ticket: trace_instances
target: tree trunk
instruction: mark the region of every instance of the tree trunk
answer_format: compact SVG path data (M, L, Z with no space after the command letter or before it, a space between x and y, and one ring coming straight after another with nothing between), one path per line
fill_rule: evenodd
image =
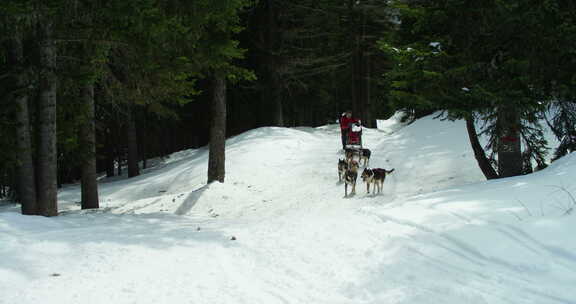
M371 85L372 83L371 78L370 59L370 55L367 51L365 54L364 73L364 77L365 89L364 94L365 100L364 104L365 112L365 116L363 119L363 124L367 127L372 128L376 128L376 121L374 117L373 110L371 95Z
M475 158L480 168L484 175L488 180L495 179L499 177L495 170L486 156L484 150L479 142L477 133L475 127L473 118L466 118L466 124L467 130L471 146L474 152Z
M127 139L128 151L127 155L128 169L128 178L140 175L138 160L139 160L137 140L137 133L135 120L134 113L134 106L129 103L127 113Z
M359 58L360 58L359 50L356 45L352 53L351 64L352 64L351 68L352 72L351 79L351 101L352 105L353 117L357 118L362 119L361 114L361 102L360 93L362 85L361 83L360 76ZM360 38L356 37L354 38L356 41Z
M123 153L119 152L117 155L117 174L118 176L122 176L123 168L122 170L123 160Z
M85 107L85 119L80 129L80 137L79 139L80 145L83 151L81 167L81 209L92 209L99 208L98 188L96 166L96 150L95 127L95 113L94 90L94 84L86 84L81 89L81 98Z
M57 83L57 78L55 74L56 60L56 47L52 36L53 26L50 22L42 23L42 22L37 25L40 36L39 49L40 77L38 107L39 139L38 150L37 183L38 209L40 215L49 216L54 216L58 215L57 199L57 135L56 131Z
M15 67L14 75L10 88L13 92L13 99L17 106L16 119L17 122L16 133L18 156L17 179L17 190L21 205L22 214L27 215L34 215L38 214L36 191L35 171L32 153L32 148L30 128L28 100L28 94L26 91L26 80L23 72L24 68L24 53L22 39L20 33L14 33L14 37L7 42L7 61L8 65Z
M216 73L214 78L213 89L213 98L211 110L211 119L210 134L209 153L208 176L208 183L215 181L224 182L225 174L225 150L226 128L226 81L225 76L218 73Z
M282 99L281 93L281 88L279 76L277 72L275 67L271 72L270 70L268 74L270 78L270 84L268 89L269 93L272 110L271 115L272 122L271 123L272 126L277 126L281 127L285 126L284 119Z
M105 160L106 177L111 177L115 176L115 170L114 166L115 158L115 145L113 139L112 141L112 137L110 129L107 129L106 133L105 131L106 136L105 141L105 157L104 162Z
M371 84L370 77L370 54L368 50L370 44L367 38L367 28L368 8L363 2L353 0L348 3L351 31L353 35L354 46L353 44L351 63L352 77L352 98L354 117L359 118L364 126L371 127L375 127L375 121L373 121L373 116L371 112L370 88Z
M123 164L126 158L126 145L124 144L126 141L122 135L127 133L124 125L119 124L115 124L116 130L112 130L113 134L112 139L113 137L113 147L112 147L117 167L117 176L122 176L123 172Z
M148 147L150 143L149 137L145 135L150 133L147 129L147 119L145 116L144 119L142 119L138 129L140 132L137 133L141 136L139 136L140 147L139 148L140 158L142 161L142 169L147 169L147 161Z
M268 16L267 38L270 49L267 68L268 70L268 82L269 84L268 89L270 96L270 101L272 108L272 126L284 126L282 103L280 92L280 81L278 71L279 69L277 55L279 45L278 42L278 23L277 25L278 14L277 9L275 4L275 0L267 0L268 10Z
M361 26L357 10L357 4L355 0L350 0L348 6L349 14L353 45L352 47L351 62L351 96L353 117L363 120L365 119L365 114L363 93L364 89L363 68L363 39L360 26Z
M284 121L280 77L278 72L279 68L279 64L277 56L279 46L278 19L278 12L275 3L276 0L266 0L262 2L264 9L263 27L265 32L264 38L265 42L264 57L264 82L265 82L262 102L265 107L264 115L269 115L267 119L267 125L278 126L284 126Z
M359 118L362 120L363 125L369 126L370 122L369 113L369 99L368 62L368 55L366 41L366 24L367 18L366 7L360 7L361 15L359 16L360 20L358 31L358 51L359 55L358 62L358 78L359 89L358 93L360 112ZM361 6L360 2L358 2Z
M498 175L501 177L508 177L521 175L523 171L523 161L521 149L520 132L520 115L516 109L512 106L500 106L498 110L497 126L500 131L498 141Z

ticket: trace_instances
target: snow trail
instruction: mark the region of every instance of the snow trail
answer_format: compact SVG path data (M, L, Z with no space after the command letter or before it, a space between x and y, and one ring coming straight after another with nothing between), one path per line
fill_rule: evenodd
M576 157L570 155L545 170L528 176L485 182L469 149L463 122L438 121L428 117L404 127L396 117L381 124L382 130L364 129L364 144L372 150L371 166L396 170L386 179L382 195L367 195L365 186L359 178L355 197L344 198L343 184L338 183L337 165L340 143L338 127L333 125L316 128L259 128L227 140L227 183L205 185L207 149L178 152L147 173L134 179L101 181L102 210L78 211L79 190L76 185L61 190L62 216L53 218L19 216L15 207L1 207L0 215L0 303L272 303L387 303L410 304L433 303L491 303L576 303L576 291L571 287L576 278L576 242L569 230L575 223L574 216L562 216L562 211L571 206L569 198L549 185L559 185L570 191L575 191Z

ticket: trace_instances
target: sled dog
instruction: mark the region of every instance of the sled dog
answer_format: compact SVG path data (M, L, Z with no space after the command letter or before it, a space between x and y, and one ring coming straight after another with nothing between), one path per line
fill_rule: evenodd
M345 148L345 158L346 162L350 163L350 161L354 160L354 156L358 154L358 151L354 149L347 148L346 150Z
M362 181L366 182L367 188L367 193L370 194L370 185L374 183L373 192L374 194L381 193L386 176L388 174L392 173L395 169L388 170L379 168L369 169L371 168L365 168L361 175Z
M363 162L363 166L366 167L369 165L369 161L371 156L371 150L370 150L366 148L362 148L359 153L360 157L359 158L360 162Z
M344 177L346 172L348 168L348 163L343 159L339 159L338 164L338 170L339 182L342 182L343 177Z
M353 160L351 160L349 164L349 166L345 173L344 180L345 178L345 197L349 196L348 195L348 187L350 184L351 190L350 194L352 195L355 194L355 187L358 174L358 170L359 166L357 161Z

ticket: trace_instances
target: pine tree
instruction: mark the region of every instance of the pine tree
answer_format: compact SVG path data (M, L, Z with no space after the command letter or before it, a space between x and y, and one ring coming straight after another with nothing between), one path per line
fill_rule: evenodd
M57 90L58 80L55 72L57 51L54 38L54 22L49 16L39 20L36 25L38 34L39 56L40 73L38 101L39 106L38 115L39 142L38 147L38 160L37 189L39 214L46 216L54 216L58 215L57 197L57 141L56 124Z
M208 183L215 181L224 182L225 176L225 151L226 129L226 80L224 75L220 73L216 73L214 76L212 87L213 93L213 97L211 109L210 144L209 149L208 178Z
M251 16L248 30L252 46L247 55L254 67L260 83L255 88L261 97L259 116L260 125L270 125L268 120L276 116L281 103L284 125L319 125L334 121L338 113L351 107L366 124L371 125L375 121L368 116L377 115L382 107L375 102L381 98L377 91L379 84L375 75L379 75L389 67L386 58L380 58L376 43L381 34L391 28L392 19L387 1L380 0L350 1L318 0L294 1L267 0L259 2L259 6Z
M576 103L573 101L566 101L562 100L551 103L549 107L548 114L551 117L546 119L548 125L560 143L556 150L555 149L553 160L555 160L563 156L576 150L576 129L575 125L576 121Z
M36 193L35 168L32 155L32 143L30 126L29 99L29 92L26 76L26 65L24 57L23 35L17 25L13 32L13 36L6 42L7 64L12 67L10 73L12 73L12 84L7 86L11 92L7 93L16 105L15 113L16 119L16 132L15 132L17 148L16 154L18 158L17 169L17 190L22 208L22 214L29 215L34 215L38 214L38 210Z
M549 67L560 68L554 57L563 55L559 48L552 51L560 51L553 55L541 47L552 38L570 43L554 30L565 21L557 17L549 6L553 1L534 5L525 1L480 1L436 1L412 2L397 1L396 5L400 11L401 21L395 43L381 42L387 55L395 59L396 63L395 69L387 75L392 90L391 95L399 107L415 108L426 111L447 110L449 118L469 118L477 115L482 120L488 122L480 133L489 136L489 159L496 163L499 177L519 175L531 171L531 160L535 161L540 169L545 165L546 144L536 118L553 95L552 84L559 80ZM492 178L488 171L484 170L487 178Z

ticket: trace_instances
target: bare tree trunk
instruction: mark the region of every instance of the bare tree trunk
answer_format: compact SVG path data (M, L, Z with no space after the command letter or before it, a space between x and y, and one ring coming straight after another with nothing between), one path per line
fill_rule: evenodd
M520 115L513 106L502 106L498 108L498 113L497 124L500 131L500 136L498 140L498 173L500 177L508 177L521 175L523 171L523 162L520 137Z
M81 97L85 107L85 120L80 128L80 136L79 140L83 151L81 169L81 209L92 209L99 208L98 187L97 181L96 158L95 120L94 84L86 84L81 89Z
M223 183L225 178L225 150L226 128L226 81L225 76L218 73L216 73L214 77L213 90L213 98L211 112L210 141L209 146L208 182L209 183L216 181Z
M29 112L28 101L29 97L26 91L26 81L23 70L24 68L24 52L22 38L19 33L14 33L14 37L7 42L7 63L16 68L14 72L13 81L10 85L13 92L13 99L17 106L16 119L17 123L16 132L18 156L17 179L17 190L21 205L22 214L29 215L34 215L38 214L36 191L35 171L32 153L32 143L30 129Z
M479 142L478 137L474 123L474 118L466 118L466 124L467 130L471 146L474 152L475 158L480 168L484 175L488 180L495 179L499 177L495 170L486 156L484 150Z
M127 130L128 160L128 178L140 175L138 161L139 159L138 154L137 133L135 120L134 113L134 106L131 104L129 104L127 114L128 112L127 123Z
M39 50L40 64L41 68L40 75L39 95L38 106L39 135L37 177L37 190L39 214L46 216L58 216L57 195L57 128L56 124L57 90L57 78L55 74L56 62L56 47L52 37L53 25L51 22L39 22L38 29L40 35Z

